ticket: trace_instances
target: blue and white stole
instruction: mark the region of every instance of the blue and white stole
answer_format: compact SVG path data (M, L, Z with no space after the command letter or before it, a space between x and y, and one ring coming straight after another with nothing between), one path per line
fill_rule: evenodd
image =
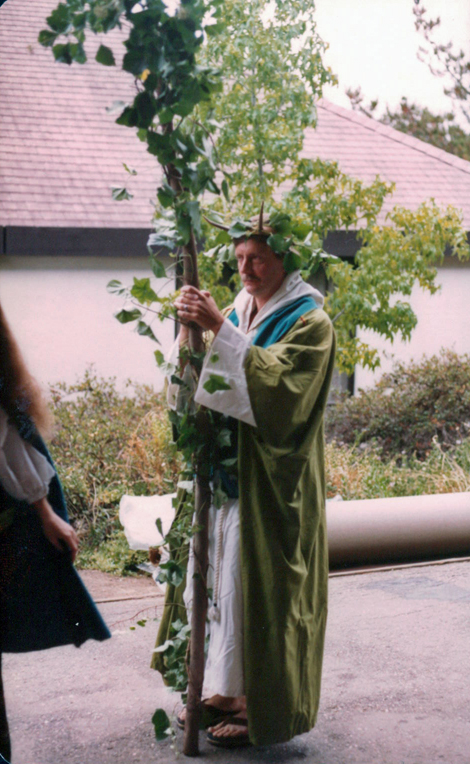
M253 345L266 348L280 340L292 327L302 315L318 307L313 297L309 295L305 295L271 313L260 325L253 341ZM223 468L218 471L224 491L231 498L238 498L239 494L237 477L228 473ZM236 457L238 449L238 423L232 421L229 426L232 433L231 450ZM227 317L237 328L239 325L239 319L235 309Z

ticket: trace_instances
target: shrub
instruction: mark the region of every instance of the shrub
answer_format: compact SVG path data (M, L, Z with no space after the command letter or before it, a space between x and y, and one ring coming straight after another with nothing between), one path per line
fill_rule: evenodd
M178 471L178 458L171 439L171 431L162 399L151 387L128 384L129 395L118 393L114 379L102 379L89 369L75 385L57 384L51 388L53 414L56 421L56 432L50 445L51 454L56 463L64 489L70 518L80 537L81 545L80 564L92 565L96 557L103 554L102 544L106 541L109 566L114 570L130 568L143 555L132 555L126 548L118 518L118 507L122 494L147 495L174 491ZM102 561L97 567L104 569Z
M414 454L421 460L430 453L433 443L439 444L443 450L459 444L470 432L470 355L460 356L449 350L442 350L439 355L406 365L402 363L396 364L391 372L386 374L369 390L361 390L356 397L344 397L328 412L326 430L328 439L345 444L359 444L375 441L383 457L402 455L410 457Z
M326 449L327 495L329 499L339 494L345 500L371 499L470 491L470 438L468 438L453 449L444 452L439 445L433 444L427 458L422 460L412 456L403 463L400 458L384 460L379 448L372 442L365 451L349 445L339 445L334 442L328 443Z

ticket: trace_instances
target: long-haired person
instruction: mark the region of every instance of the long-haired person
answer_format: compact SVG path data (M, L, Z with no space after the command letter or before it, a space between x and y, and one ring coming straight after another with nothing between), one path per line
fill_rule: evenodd
M73 566L78 548L78 540L75 532L68 522L63 492L52 461L42 438L51 434L51 417L38 385L26 368L19 349L0 305L0 753L9 760L11 756L10 741L1 674L1 654L34 651L67 644L79 646L88 639L105 640L111 635Z

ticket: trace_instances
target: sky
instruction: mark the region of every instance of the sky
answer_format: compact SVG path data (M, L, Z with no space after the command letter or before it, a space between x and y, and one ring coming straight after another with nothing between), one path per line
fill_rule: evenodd
M443 80L435 77L430 73L426 65L418 60L417 51L424 38L414 28L413 0L315 0L317 29L321 37L330 46L324 60L339 77L339 87L325 89L324 96L338 105L349 107L349 100L345 94L346 89L360 86L367 102L378 97L383 108L387 103L392 108L398 104L402 96L436 111L448 110L451 102L443 93ZM421 0L431 17L441 16L441 26L438 31L440 42L445 43L451 40L458 49L462 48L470 54L470 0Z

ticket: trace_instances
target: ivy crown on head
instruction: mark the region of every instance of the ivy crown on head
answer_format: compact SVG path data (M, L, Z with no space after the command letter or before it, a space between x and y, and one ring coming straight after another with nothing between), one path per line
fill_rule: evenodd
M284 268L288 273L301 268L311 253L312 247L310 243L312 234L310 226L293 221L291 216L285 212L274 210L265 215L263 202L259 214L247 219L236 217L230 225L225 225L221 222L211 219L205 218L210 224L226 232L235 241L252 237L261 237L274 252L283 259Z

